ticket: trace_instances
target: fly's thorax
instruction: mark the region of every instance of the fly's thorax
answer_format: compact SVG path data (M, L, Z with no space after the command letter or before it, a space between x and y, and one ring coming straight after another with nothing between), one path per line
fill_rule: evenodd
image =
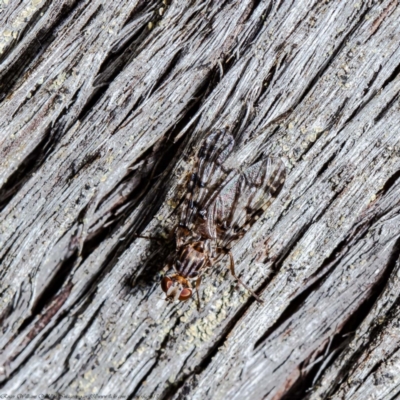
M183 246L180 250L174 266L176 273L186 278L192 279L197 277L203 268L207 266L208 257L207 244L201 241L200 242L196 242Z

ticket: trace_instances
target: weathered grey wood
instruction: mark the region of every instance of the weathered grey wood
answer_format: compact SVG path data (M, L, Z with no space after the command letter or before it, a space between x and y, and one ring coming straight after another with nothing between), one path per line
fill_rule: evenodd
M399 340L399 312L395 300L398 296L399 260L396 265L384 290L366 319L357 331L352 341L346 348L335 363L326 373L319 385L309 397L311 399L322 399L328 397L329 393L333 393L332 398L365 398L372 397L386 399L393 399L398 397L399 376L398 372L399 364L398 354Z
M398 394L398 277L400 206L399 7L397 1L260 1L221 2L217 1L134 1L76 1L37 3L16 38L0 42L4 51L0 72L4 97L0 106L1 146L0 173L2 211L0 218L1 295L1 389L3 393L123 394L131 398L158 399L310 398L395 398ZM226 165L232 167L249 165L264 151L284 158L289 175L279 198L233 250L239 274L253 287L259 290L265 303L259 306L229 275L225 262L209 273L202 284L202 308L199 313L194 302L176 305L166 304L158 284L168 247L135 237L134 232L165 236L175 224L184 189L201 137L213 127L228 126L238 142ZM11 27L27 4L8 4L3 0L1 17ZM34 45L38 31L47 32L38 49Z

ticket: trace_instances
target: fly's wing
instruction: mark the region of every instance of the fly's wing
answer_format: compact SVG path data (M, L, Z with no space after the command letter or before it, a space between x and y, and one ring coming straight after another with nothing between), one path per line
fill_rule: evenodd
M279 193L284 183L286 174L283 162L279 158L267 157L246 169L243 173L239 173L228 182L224 186L218 194L208 209L208 223L209 227L214 226L214 230L211 234L216 239L218 247L230 249L233 243L241 238L251 226L269 206L273 200Z
M188 185L186 197L183 206L180 218L180 226L196 233L203 234L195 231L206 218L206 208L212 198L227 175L222 170L222 165L231 152L234 144L234 138L226 130L222 129L213 131L205 138L199 151L197 157L195 170L192 174Z

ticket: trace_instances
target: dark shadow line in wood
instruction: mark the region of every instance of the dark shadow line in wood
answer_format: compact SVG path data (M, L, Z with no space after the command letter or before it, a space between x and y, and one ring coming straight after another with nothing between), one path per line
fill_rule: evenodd
M54 298L53 296L52 301L42 315L34 325L23 341L19 345L16 351L11 354L9 358L3 361L3 363L6 367L6 374L4 374L0 377L0 390L7 382L7 380L13 377L24 367L31 357L50 334L50 330L44 334L42 338L35 344L19 363L17 367L9 373L7 370L12 362L16 360L29 344L46 326L48 323L52 322L52 319L57 313L67 299L72 289L72 284L67 284ZM66 316L66 312L64 312L56 318L55 325L56 325ZM17 334L11 339L14 340ZM2 376L5 379L1 379Z
M104 276L114 267L122 253L128 248L136 238L135 234L141 231L141 226L146 226L149 221L154 215L165 197L164 195L169 182L160 178L153 184L157 187L152 193L158 192L157 201L153 201L151 211L146 213L141 213L141 219L134 222L130 229L128 226L128 233L124 236L124 240L119 242L110 252L99 270L88 283L87 287L90 288ZM88 237L83 244L80 263L83 263L93 252L98 247L107 239L117 232L118 228L124 225L129 215L145 197L149 195L150 184L142 183L142 189L140 187L133 193L124 200L123 204L132 203L112 224L103 228L101 226L92 237ZM155 173L165 169L167 175L174 168L179 149L182 144L182 140L173 145L162 155L160 155L161 160ZM150 259L156 267L157 271L152 269L154 274L163 267L162 262L156 262L161 256L156 256L155 259L151 256ZM82 300L87 294L85 291L70 307L71 309ZM132 277L125 282L125 288L129 287L132 280ZM87 211L85 208L79 220L83 220ZM145 191L142 190L144 185Z
M31 356L35 353L42 343L45 342L47 337L52 333L50 329L35 345L31 350L25 357L14 371L10 375L6 377L6 380L0 381L0 389L4 387L7 382L7 378L11 378L21 370L26 364L29 360ZM99 306L99 307L95 314L89 321L83 332L84 333L88 330L90 326L95 320L104 302ZM80 311L82 311L90 302L89 298L78 311L77 309L76 316L71 320L70 326L73 326L75 323ZM55 328L64 318L68 314L68 310L64 310L62 314L58 316L54 324ZM71 355L75 349L83 335L77 339L73 348L70 353ZM64 372L67 373L69 369L67 365ZM60 343L64 336L58 338ZM14 359L19 356L16 353L13 358ZM65 374L61 373L59 379ZM57 346L58 342L51 347ZM64 288L68 289L68 285ZM65 334L67 336L67 330Z
M102 198L97 200L93 215L92 215L88 231L82 251L83 261L92 253L94 249L115 232L117 228L124 225L129 214L135 210L145 196L149 194L152 185L158 185L157 176L166 170L171 170L175 164L174 162L180 143L176 144L171 144L164 137L144 153L132 166L128 168L126 175L118 182L112 190L104 194Z
M288 243L280 254L278 254L274 260L274 270L276 274L281 266L300 240L303 238L304 234L308 231L311 226L319 221L324 215L324 214L341 194L343 190L343 187L342 190L335 192L330 200L327 204L325 209L321 210L319 214L314 216L312 219L302 226L302 228L293 236L291 241ZM275 225L283 218L284 214L282 213L276 222ZM269 262L269 258L268 256L264 259L263 263ZM262 291L266 289L266 286L262 286ZM294 202L297 199L293 199Z
M350 122L355 120L355 118L375 97L380 91L376 89L371 92L371 94L366 99L359 104L349 116L343 124L344 127ZM395 79L400 73L400 63L393 71L389 77L385 80L381 86L381 90L385 89L387 85ZM378 70L374 74L368 83L366 89L363 90L364 97L367 95L373 83L378 76L382 68L382 65L380 65ZM375 123L385 115L382 111L374 120Z
M281 400L303 400L306 398L307 394L313 386L313 382L316 376L321 373L321 366L324 362L324 359L322 359L314 365L310 370L303 374L303 369L301 376L297 381L292 383L292 387L282 396ZM326 356L327 359L332 353L333 355L327 364L323 365L325 371L338 358L350 340L348 336L343 341L343 337L346 333L346 329L343 327L335 332L331 344L328 340L327 346L331 345L331 350ZM325 351L324 348L312 355L317 357L317 356ZM306 359L299 368L306 367Z
M397 104L397 102L400 96L400 92L397 92L393 97L382 109L378 115L374 118L374 122L376 123L380 121L395 104Z
M179 319L176 319L175 323L171 328L168 333L164 338L160 345L159 349L156 352L155 360L152 366L146 373L130 394L127 396L127 400L132 400L134 399L136 394L146 380L148 376L152 373L153 369L157 366L159 359L161 358L165 348L166 348L170 340L175 340L173 339L172 338L172 333L179 324Z
M396 8L398 4L398 0L392 0L376 19L373 23L371 29L371 34L369 38L373 37L379 29L381 25L385 18L391 15Z
M151 1L146 0L143 0L139 1L136 7L130 14L127 18L123 26L122 25L122 29L125 28L136 19L141 18L137 16L146 11L146 12L154 11L156 6L160 2L156 1L154 1L151 5ZM147 11L146 9L148 6Z
M129 210L126 210L112 225L100 230L97 234L83 245L82 260L86 259L92 252L96 248L106 239L113 234L118 227L123 224L124 219L129 215ZM163 156L158 171L165 169L169 162L175 158L173 156L179 147L183 139L170 146L170 150L165 154ZM77 167L73 166L71 174L71 179L84 169L97 158L100 154L94 154L88 158L86 157ZM188 113L172 131L167 133L168 136L175 136L174 131L179 132L186 122L192 118L193 111L188 110ZM36 155L33 159L41 160L31 169L34 171L38 169L45 159ZM123 202L122 206L133 199L137 193L137 189ZM146 195L146 193L142 193L140 197L133 203L129 209L131 209L139 202L141 197ZM83 220L86 211L86 207L81 213L77 220ZM125 241L122 247L123 248L122 252L130 245L131 241ZM22 171L17 171L18 175L23 174L28 175L27 168ZM48 146L38 146L39 149L45 150ZM143 190L143 185L138 188L139 193ZM196 113L196 109L201 105L197 105L194 110ZM47 139L46 143L52 140L45 138ZM142 224L146 224L146 222L142 220ZM62 281L59 287L59 289L62 285ZM117 254L121 254L118 250ZM149 216L148 219L152 217L153 216ZM140 230L140 227L136 228ZM112 260L115 257L111 257ZM171 167L173 168L174 163ZM108 264L106 261L105 265Z
M70 370L69 363L70 358L71 358L75 351L75 350L79 344L80 340L85 336L86 332L88 332L90 328L96 320L96 319L106 301L105 299L98 307L95 311L83 330L82 329L82 334L76 339L74 343L71 347L70 351L66 357L64 366L66 371ZM85 303L87 308L91 302L89 297L89 299ZM81 368L83 369L86 367L85 365ZM100 337L98 340L101 341ZM85 307L85 304L82 306ZM79 314L78 311L77 314Z
M270 337L272 333L285 323L304 303L311 294L320 287L339 262L350 247L355 243L363 239L377 219L377 215L370 215L360 223L355 223L346 236L336 247L313 275L305 282L304 286L292 300L275 323L255 342L254 349L256 349ZM309 228L315 221L313 220L303 229L296 241L292 244L291 249L295 247L297 243ZM340 193L336 193L331 202L327 206L327 210ZM280 266L284 262L284 258L279 261ZM287 253L290 254L291 250ZM389 276L387 276L386 282Z
M328 172L329 167L332 163L337 157L340 153L344 147L346 145L347 141L343 141L327 160L321 167L318 171L316 175L316 179L322 176L327 170ZM321 151L324 151L331 143L332 142L328 142L323 146Z
M6 183L0 188L0 212L4 209L21 188L43 164L46 160L46 155L50 149L54 147L54 134L51 127L48 127L47 131L43 134L43 138L40 142L25 159L8 179Z
M371 292L371 296L359 305L357 309L334 335L331 347L332 351L339 348L340 350L324 367L326 371L345 351L347 346L350 342L351 337L351 333L356 332L359 327L368 315L378 299L383 292L391 274L394 271L396 263L400 254L400 240L399 238L393 247L391 257L385 267L385 271L380 278L375 284ZM317 365L304 376L304 382L300 381L294 384L292 388L285 396L282 400L297 399L307 399L307 392L313 387L312 383L316 374L321 372ZM370 341L372 341L375 335L379 332L382 327L378 326L369 332ZM347 365L346 371L350 374L352 365L356 363L358 358L354 357ZM359 349L358 357L365 348L364 347ZM318 381L314 384L318 385Z
M1 64L14 49L19 45L32 29L32 28L40 18L42 13L42 15L46 13L50 7L51 1L47 0L32 16L32 17L23 30L20 31L16 40L6 50L1 53L0 58L0 62ZM39 49L43 47L41 41L44 38L35 38L34 42L40 46L36 47L32 46L30 54L25 48L25 53L21 53L21 58L26 62L31 58L29 57L35 58ZM58 25L61 21L57 19L53 21L53 27ZM4 72L0 69L0 78L4 77ZM9 68L4 71L10 71L10 66Z
M69 290L65 290L66 287L73 284L65 285L75 264L77 254L76 250L69 258L63 261L54 276L37 299L31 310L31 314L21 325L16 333L16 336L21 334L34 320L36 317L40 317L38 322L37 321L34 326L28 334L27 338L32 341L36 336L44 327L39 330L34 327L45 317L52 305L57 299L62 292L70 292L72 288L72 285ZM65 296L62 303L57 304L58 310L67 299ZM51 319L46 318L47 323L45 325L51 321Z
M269 70L261 85L260 93L254 103L254 107L258 107L259 103L262 102L264 94L267 93L269 88L270 84L273 80L277 70L277 65L278 64L274 63ZM271 105L270 108L272 107Z
M127 40L122 47L115 52L111 48L108 53L108 54L100 65L97 72L97 76L94 80L92 86L92 93L88 96L84 105L75 120L81 120L94 109L94 107L101 99L107 91L109 86L115 79L129 64L139 53L131 54L128 56L124 53L131 52L133 46L136 50L148 36L149 31L145 22L142 27L137 29L140 31ZM133 13L137 12L137 8L135 8L132 12ZM95 18L96 13L91 17L91 19ZM135 104L131 110L132 112L134 110ZM88 24L91 23L89 19Z
M362 302L352 314L348 316L347 321L344 321L338 332L334 333L336 337L333 341L332 350L340 349L342 353L346 350L343 344L347 342L348 338L344 339L350 333L356 331L364 319L370 312L377 300L385 290L385 286L395 268L397 258L399 255L399 251L400 239L397 239L392 248L392 254L390 260L386 263L384 272L379 279L370 286L371 289L369 297ZM284 400L293 399L303 399L309 389L311 389L315 374L321 372L317 367L304 375L300 375L296 382L291 383L291 388L289 392L285 394ZM340 355L340 353L334 355L324 367L325 369L335 361ZM320 348L312 355L322 353L322 349ZM301 383L305 375L305 384ZM300 366L307 362L305 359ZM360 242L356 239L356 243Z
M6 69L0 71L1 86L0 99L0 104L21 77L23 73L27 70L34 60L40 57L52 43L55 37L52 32L71 16L81 0L67 0L50 26L42 31L40 38L34 38L23 50L15 62L11 63ZM37 21L42 18L41 14L46 12L53 2L48 0L43 7L37 11L30 22L19 36L20 40L15 42L0 58L1 63L5 61L7 56L11 54L27 35Z
M182 375L180 379L164 389L158 400L169 400L179 391L190 393L190 388L186 389L185 386L190 378L200 374L206 369L214 357L224 344L233 328L240 320L245 313L256 300L251 295L242 306L237 311L226 326L218 339L208 350L206 354L202 358L198 365L196 365L190 373Z
M245 313L251 306L254 303L255 299L250 296L243 305L232 318L224 329L224 333L209 350L200 363L188 374L184 374L179 381L166 388L163 394L160 398L160 400L168 400L175 394L181 390L189 393L190 389L185 389L184 385L192 376L201 374L201 372L205 370L224 343L226 339L231 332L233 328L240 320ZM257 292L261 292L266 289L278 272L280 267L275 267L273 272L260 287L257 288ZM295 247L297 243L312 224L311 222L310 225L305 229L301 231L296 241L292 244L291 249ZM279 266L282 265L286 258L290 254L291 250L285 253L285 256L279 259ZM275 265L278 262L274 262Z
M358 20L345 36L344 34L342 39L337 46L332 52L325 62L321 66L319 70L315 76L305 88L303 92L299 97L293 106L295 108L302 103L316 85L322 75L326 72L333 62L333 61L337 59L339 54L346 46L346 44L359 27L362 26L366 16L373 6L371 5L364 10L359 17Z
M96 76L93 82L93 92L88 98L85 104L79 114L76 120L81 120L93 110L107 91L109 86L124 69L128 67L131 62L140 54L140 47L148 37L150 32L147 26L149 19L146 19L143 23L141 27L138 27L137 32L124 42L124 44L115 51L113 47L100 65ZM131 13L136 15L137 12L141 12L140 8L135 8ZM130 112L133 112L135 108L139 106L140 102L139 100Z
M124 211L116 221L111 225L104 228L100 228L96 234L83 243L83 247L80 262L83 262L103 241L112 236L119 226L123 225L127 217L133 210L143 197L148 194L148 186L146 183L147 190L138 199L136 191L132 194L134 201L131 207ZM31 317L25 321L19 332L23 331L47 304L51 303L54 296L61 288L68 277L72 268L68 268L68 272L64 277L65 268L63 268L64 263L62 263L59 271L49 285L44 291L37 304L33 309ZM132 236L131 240L125 240L110 253L108 258L100 269L98 274L88 284L89 288L108 271L112 268L118 258L130 245L134 239ZM156 170L156 174L164 170L168 171L174 167L178 149L180 148L184 139L183 138L176 143L171 142L169 149L160 156L161 159ZM73 169L71 179L83 169L98 157L94 154L93 157L86 160L80 165ZM78 254L76 252L65 261L69 266L73 265L78 258ZM157 207L153 207L153 212L144 220L142 220L140 225L146 225L153 216L156 211ZM77 219L78 223L84 219L87 212L87 207L82 210ZM74 236L71 241L73 249L77 247L76 239L80 240ZM70 308L81 301L86 294L82 294ZM129 203L132 199L129 195L122 204ZM132 226L133 231L140 230L140 226ZM156 196L160 199L158 204L165 196ZM183 119L180 124L184 125L186 121ZM166 184L164 184L164 190L159 189L165 193ZM41 299L46 299L46 303L42 303ZM180 130L181 126L178 126L176 132ZM142 192L139 186L137 192ZM163 179L159 179L160 185ZM61 275L65 278L60 280ZM169 133L173 136L173 131ZM191 115L186 117L190 119Z
M400 170L396 171L387 179L387 180L384 184L381 190L377 193L377 197L380 198L385 196L389 191L392 187L394 187L400 178Z
M267 340L273 333L296 313L303 305L311 294L318 289L322 285L329 275L333 270L336 264L336 261L333 266L326 270L323 274L313 281L312 285L308 285L306 289L301 290L300 293L295 296L273 325L255 342L253 349L255 350Z
M363 304L361 304L361 311L359 308L354 315L356 318L350 317L359 322L351 329L356 330L361 325L364 319L368 314L381 294L383 292L391 274L394 270L396 265L400 259L400 237L393 246L391 258L385 268L385 271L380 280L376 283L373 295ZM340 370L337 375L337 379L327 395L328 396L334 395L334 394L341 383L345 381L347 376L351 374L352 369L357 363L360 357L366 349L370 346L374 339L382 329L381 325L377 324L368 331L369 339L347 360L345 364L342 365ZM387 313L386 316L390 315L400 303L400 297L399 297ZM364 382L370 374L368 374L363 381ZM347 322L351 325L351 319ZM386 361L390 357L385 357ZM380 363L385 362L382 359ZM386 318L386 322L388 322L388 318ZM340 354L336 357L339 358Z
M55 320L52 329L55 329L60 322L67 316L71 320L69 326L74 326L79 315L84 312L84 310L88 308L92 302L92 298L94 295L94 290L91 290L91 292L82 302L81 306L75 310L73 317L69 313L72 308L64 310ZM52 330L48 330L25 356L23 360L19 364L3 381L0 381L0 390L7 383L7 379L11 378L17 374L21 369L25 367L31 357L46 340L49 335L51 334ZM68 357L66 358L65 365L65 373L69 372L68 360L75 350L83 336L88 330L95 320L104 303L103 301L89 320L81 335L77 339L72 347ZM60 337L58 341L51 347L56 347L68 333L66 329L65 335ZM78 305L80 301L76 301L74 306ZM64 287L68 289L69 284ZM16 353L14 359L19 355ZM60 374L59 379L64 375ZM25 346L27 343L24 343L24 348Z
M396 346L390 353L385 354L385 358L378 361L370 371L366 375L362 382L359 382L359 386L363 385L361 384L367 381L367 379L375 374L383 364L392 358L392 356L396 354L400 348L400 346ZM373 337L371 333L371 340L368 345L372 344ZM350 374L352 372L351 369L347 372ZM357 389L356 388L355 393L357 393Z
M327 258L323 261L321 265L308 279L301 290L308 290L309 285L313 285L316 280L320 280L320 278L329 274L329 271L333 270L354 243L363 239L372 225L388 212L388 211L381 213L378 207L374 207L370 212L366 212L361 214L354 224L349 230L347 234L338 244ZM399 171L392 176L393 180L390 179L386 182L388 186L384 186L382 195L378 198L382 198L387 191L394 185L400 175L400 171ZM300 295L303 292L299 292Z
M400 72L400 64L395 67L395 68L388 78L384 81L382 85L382 89L385 89L388 84L392 82L399 76Z
M398 400L400 395L400 390L396 392L394 396L387 400Z
M245 55L251 48L251 43L257 41L258 38L263 29L264 25L264 21L267 20L271 13L273 6L274 1L270 1L263 13L261 18L257 21L257 23L253 25L253 33L249 34L246 40L242 45L242 48L245 48L245 52L242 54ZM247 21L251 18L252 15L257 9L261 4L265 6L265 2L262 0L254 0L252 6L251 10L248 16ZM240 51L238 54L239 58L241 56ZM246 24L246 21L242 22Z
M34 172L37 171L55 147L60 139L66 131L77 120L83 119L85 115L91 111L96 103L100 100L107 91L108 85L100 89L94 88L93 92L88 97L85 104L77 117L69 121L63 121L65 116L69 115L65 108L58 117L56 122L52 126L48 128L48 133L44 135L42 140L27 158L23 161L19 167L8 180L6 184L0 190L0 210L4 208L13 197ZM125 64L120 66L120 70L115 70L113 75L109 77L113 80L126 66ZM101 10L102 5L93 14L87 22L89 24ZM69 17L76 7L70 7L68 14L63 16L62 20L65 20ZM72 104L79 95L80 89L78 89L71 101ZM61 21L56 19L55 26ZM4 81L10 81L10 79L4 79ZM25 57L20 58L26 61ZM107 57L103 64L107 62ZM35 90L39 90L39 85ZM31 92L33 97L35 92ZM147 30L146 25L143 29ZM24 106L23 102L20 107ZM27 97L25 101L29 101Z

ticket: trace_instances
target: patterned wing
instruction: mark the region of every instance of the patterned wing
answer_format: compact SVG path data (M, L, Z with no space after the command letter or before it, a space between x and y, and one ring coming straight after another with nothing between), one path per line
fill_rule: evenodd
M187 193L180 219L180 226L192 230L196 229L195 222L199 219L205 221L205 211L210 201L210 199L214 197L217 190L221 185L225 178L225 174L222 170L222 165L231 152L234 144L234 138L224 129L213 131L205 138L199 151L197 156L196 167L188 185Z
M239 173L225 184L208 209L208 221L207 225L210 232L210 236L216 239L218 247L229 249L235 241L239 240L247 231L250 227L270 205L274 198L278 195L284 184L286 173L283 162L278 158L267 157L246 169L243 173Z

